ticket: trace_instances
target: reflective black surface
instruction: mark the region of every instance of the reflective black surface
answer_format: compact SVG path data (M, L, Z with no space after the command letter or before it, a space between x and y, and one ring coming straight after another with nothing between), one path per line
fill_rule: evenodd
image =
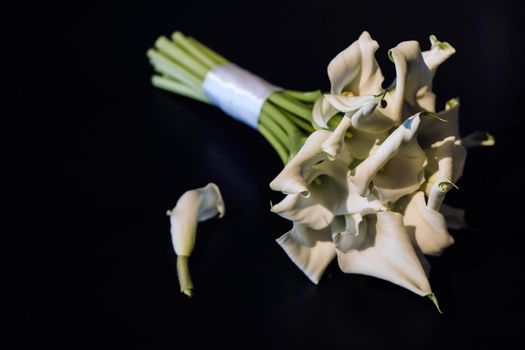
M19 59L16 97L7 167L10 208L16 225L9 234L17 237L15 268L16 337L21 348L50 349L146 349L213 348L242 345L248 348L325 348L336 346L353 349L400 348L481 348L512 344L523 330L524 311L520 284L523 279L523 204L513 198L523 198L523 174L522 53L518 5L501 0L490 4L450 2L410 3L298 2L147 2L130 4L19 4L13 15L17 20L15 57ZM395 76L393 67L385 52L402 40L417 39L426 47L429 33L453 44L458 52L439 71L434 85L440 102L459 95L462 101L461 128L464 135L476 129L491 131L497 137L497 147L470 152L463 178L447 199L449 204L465 208L471 229L453 233L457 243L432 264L431 282L446 314L437 314L431 302L380 279L343 274L333 263L318 286L311 285L273 240L289 229L289 223L270 213L269 202L280 198L267 187L269 182L281 169L280 161L261 136L209 106L157 90L149 85L151 70L144 54L159 34L180 30L197 38L240 65L281 86L298 89L329 88L325 65L366 29L381 46L377 56L388 82ZM169 221L165 213L185 190L203 185L212 180L221 187L227 207L224 219L201 223L191 268L196 290L191 301L179 293L169 233Z

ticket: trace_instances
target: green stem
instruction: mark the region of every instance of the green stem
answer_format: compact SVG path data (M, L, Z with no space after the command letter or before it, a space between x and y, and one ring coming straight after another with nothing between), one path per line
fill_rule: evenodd
M295 131L296 127L286 116L280 109L267 100L263 105L262 111L272 117L272 119L276 121L276 123L280 124L286 132L288 136Z
M315 131L315 130L311 124L298 117L293 114L286 111L282 111L286 116L288 118L296 125L300 128L309 133L311 133Z
M283 145L280 144L280 143L275 137L264 125L265 124L260 123L258 126L259 131L266 139L274 149L277 153L284 165L285 164L286 164L288 156L287 152Z
M191 297L193 293L193 285L190 274L189 270L188 261L188 256L177 256L177 273L180 287L180 291L185 294L189 297Z
M311 110L310 110L297 102L279 92L275 92L270 95L268 99L273 103L282 108L308 121L312 120Z
M167 55L171 58L179 62L185 66L197 76L202 83L205 77L209 70L196 60L192 56L165 37L161 35L155 43L156 48Z
M200 92L196 91L190 87L165 77L154 75L152 78L152 83L155 87L194 99L205 103L210 104L206 97Z
M187 39L182 33L178 31L172 34L172 39L173 41L195 57L195 59L200 61L208 70L211 70L216 64L211 58L196 45Z
M259 122L263 123L269 130L278 140L282 145L286 146L288 143L288 137L281 125L277 122L268 114L261 110L259 118Z
M215 62L215 64L219 65L228 63L229 61L222 56L217 53L200 42L194 38L190 37L187 37L188 41L195 45L195 46L199 48L210 58Z
M200 88L202 84L196 76L190 72L185 68L179 64L171 60L162 54L152 49L147 51L147 56L150 58L151 62L158 71L163 74L171 77L182 82L187 85L196 88Z
M283 94L287 96L291 97L300 101L306 102L313 103L321 96L321 91L319 90L308 92L304 92L292 90L283 90Z

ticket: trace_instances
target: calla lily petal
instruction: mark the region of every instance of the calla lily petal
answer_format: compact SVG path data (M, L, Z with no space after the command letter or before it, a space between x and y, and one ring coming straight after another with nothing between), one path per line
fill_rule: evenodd
M437 211L439 211L442 204L446 195L455 185L448 180L443 178L434 183L432 187L428 198L427 205L428 208Z
M304 196L309 196L308 184L305 179L312 165L325 158L327 156L322 153L321 145L332 133L327 130L319 130L310 135L301 149L296 155L285 167L281 172L270 184L272 190L282 192L286 194L295 194L300 193Z
M390 129L394 125L391 119L386 116L382 113L377 111L376 108L381 101L381 96L359 96L337 95L325 95L325 99L338 110L346 113L345 117L351 118L353 127L359 130L371 133L384 132Z
M321 96L315 101L312 112L313 121L320 127L328 129L328 122L332 117L338 113L338 110L323 96Z
M445 139L448 137L453 136L457 139L459 139L459 114L460 102L458 98L447 101L445 110L436 115L447 122L444 122L436 118L424 118L421 122L421 126L418 135L418 140L422 148L426 148L437 142Z
M335 160L345 146L345 136L347 131L351 125L351 119L345 116L341 121L332 134L323 142L322 147L323 151L327 154L329 160Z
M189 273L188 265L188 258L191 254L195 245L197 222L204 221L216 216L221 217L224 215L225 209L224 203L218 186L213 183L209 183L205 187L187 191L179 199L176 205L172 210L167 212L170 217L172 242L177 258L177 267L181 291L191 297L193 287Z
M341 112L350 113L350 117L355 113L359 112L360 114L367 115L373 112L374 109L376 108L380 101L380 98L375 96L353 96L332 94L328 94L324 96L328 102L334 107Z
M351 92L355 95L377 95L381 90L381 85L384 78L375 59L375 53L379 46L370 36L368 32L364 31L358 39L334 58L328 66L328 73L331 84L331 94L340 94L343 90Z
M427 51L421 52L425 63L429 68L434 76L438 67L452 55L456 52L455 48L447 42L440 42L435 35L431 35L429 39L431 43L431 49Z
M349 152L352 159L357 159L362 160L369 156L372 151L389 136L387 131L371 133L356 129L352 128L351 127L350 132L352 136L347 143L347 148Z
M345 223L346 223L344 231L335 232L332 236L335 245L337 249L343 253L351 249L355 249L361 246L364 241L366 237L367 229L367 222L360 213L345 215Z
M326 268L336 255L335 246L331 239L331 234L329 229L318 231L313 230L303 225L294 223L292 230L277 239L278 244L283 248L289 257L307 276L314 284L318 284L319 281Z
M337 252L339 266L345 273L354 273L372 276L386 280L405 288L421 296L425 296L432 293L426 274L403 224L403 217L398 213L388 211L377 213L377 217L373 215L366 217L368 221L368 232L365 240L360 248L350 250L345 253Z
M415 111L427 111L434 112L435 107L435 96L431 91L433 74L424 62L418 42L414 41L407 41L401 43L389 51L389 55L395 64L396 70L395 90L392 97L386 96L388 104L386 109L389 116L398 123L402 121L404 116L410 115Z
M420 115L416 114L408 119L393 132L372 154L355 168L351 177L356 186L358 192L362 197L368 193L368 186L372 179L385 164L400 151L400 149L410 143L415 138L420 122Z
M424 192L420 191L414 194L409 200L404 211L404 223L408 231L413 233L415 242L424 254L429 255L437 256L441 255L445 248L446 248L454 243L454 239L448 232L445 217L439 212L428 207L425 201Z
M432 188L437 181L447 181L455 183L460 179L463 173L467 153L460 140L454 139L456 137L452 136L434 144L429 148L425 150L428 162L426 168L427 174L430 174L429 179L425 187L425 191L429 196L432 191Z
M348 193L346 175L348 169L345 164L337 160L333 161L325 161L312 167L311 171L307 179L309 196L305 197L299 194L294 194L286 196L282 201L272 207L271 211L285 218L317 230L323 229L330 225L337 213L341 211L340 207L344 201Z
M425 153L419 146L415 138L405 146L401 148L399 152L388 161L372 180L375 190L378 192L379 198L383 203L392 203L396 201L400 198L408 194L415 192L424 182L424 166L426 162L426 157Z

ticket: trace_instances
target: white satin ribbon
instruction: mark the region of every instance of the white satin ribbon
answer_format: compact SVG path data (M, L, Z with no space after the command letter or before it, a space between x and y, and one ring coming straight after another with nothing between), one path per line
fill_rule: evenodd
M257 129L259 116L263 104L272 92L280 89L261 78L231 63L215 66L212 70L207 73L203 83L203 89L206 96L210 102L234 118L256 129Z

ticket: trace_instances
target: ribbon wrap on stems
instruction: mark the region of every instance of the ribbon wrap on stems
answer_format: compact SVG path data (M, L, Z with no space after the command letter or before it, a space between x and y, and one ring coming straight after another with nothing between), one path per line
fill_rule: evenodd
M204 80L203 87L204 92L209 101L230 116L255 129L258 129L259 116L263 105L271 93L280 89L261 78L238 66L232 63L215 66L206 76Z

